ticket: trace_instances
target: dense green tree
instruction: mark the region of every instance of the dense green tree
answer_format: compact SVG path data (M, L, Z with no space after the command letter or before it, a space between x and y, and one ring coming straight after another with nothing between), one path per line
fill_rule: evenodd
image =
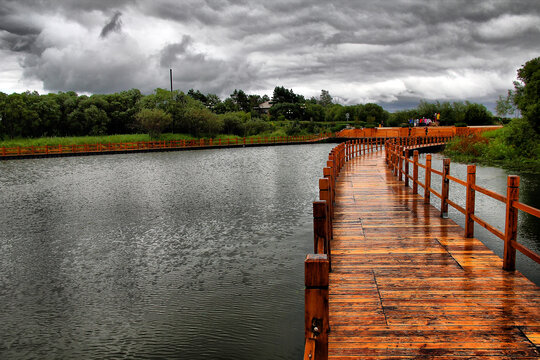
M235 102L230 98L231 97L227 98L223 101L217 104L214 108L214 112L218 114L224 114L230 112L235 112L240 110Z
M272 120L286 120L303 119L304 109L302 104L294 103L287 103L282 102L278 103L274 103L270 109L270 116Z
M514 94L512 90L508 90L507 95L506 97L500 96L499 96L497 101L496 102L496 111L497 115L501 117L505 117L508 115L513 116L515 112L516 109L514 103Z
M480 104L466 102L465 120L466 125L484 125L492 123L492 116L490 112L486 108L486 107Z
M292 89L287 89L283 87L275 87L273 92L272 101L274 104L283 103L303 103L304 101L304 97L300 95L295 94Z
M515 93L514 100L516 105L519 109L524 117L531 125L534 130L538 133L540 133L540 56L525 63L518 71L518 81L514 82L515 88Z
M244 112L229 112L220 116L220 117L223 122L223 129L226 134L233 135L244 136L246 132L245 124L250 120L249 114Z
M306 102L305 112L305 116L306 120L320 122L320 121L324 121L325 111L324 107L322 105L314 103L308 102L307 104Z
M325 107L330 105L333 103L333 99L328 90L321 90L321 93L319 97L318 103L323 106Z
M378 126L380 124L385 125L388 119L389 115L381 106L373 103L368 103L364 105L366 115L366 123L371 124Z
M187 95L193 98L194 99L199 101L206 105L207 99L207 97L198 90L190 89L189 91L188 89Z
M235 104L237 109L245 112L249 112L251 111L250 102L249 98L243 90L239 90L235 89L231 95L230 96L230 97Z
M138 89L133 89L129 90L107 95L106 99L108 103L108 108L107 113L110 120L107 133L110 134L123 134L132 132L135 128L135 120L134 115L139 111L137 104L142 97L142 95Z
M221 102L220 98L215 94L212 94L210 93L206 95L206 104L205 102L206 107L212 111L215 111L216 106Z
M149 136L152 138L157 138L165 129L171 125L172 121L172 116L161 109L156 108L152 109L144 108L138 112L135 116L137 122L141 128L148 132Z

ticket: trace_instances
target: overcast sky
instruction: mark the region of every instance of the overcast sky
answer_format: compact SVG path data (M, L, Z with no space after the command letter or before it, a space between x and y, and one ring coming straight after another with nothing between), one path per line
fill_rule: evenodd
M35 90L41 92L75 91L81 93L108 93L137 88L148 94L158 87L169 88L169 67L174 71L174 88L185 91L192 88L226 97L236 88L251 93L272 95L274 86L284 86L308 97L318 96L323 88L343 104L374 102L382 104L389 110L413 107L422 99L430 101L467 100L485 103L490 109L499 95L504 95L516 77L516 70L528 60L540 56L540 1L536 0L284 0L230 0L0 0L0 91L7 93Z

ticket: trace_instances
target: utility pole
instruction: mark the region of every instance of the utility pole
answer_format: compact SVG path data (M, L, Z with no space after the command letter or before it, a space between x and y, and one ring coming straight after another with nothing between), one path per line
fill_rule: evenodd
M171 99L172 101L173 93L173 73L172 68L170 68L170 83ZM172 131L174 134L175 130L175 118L176 108L174 108L172 125Z

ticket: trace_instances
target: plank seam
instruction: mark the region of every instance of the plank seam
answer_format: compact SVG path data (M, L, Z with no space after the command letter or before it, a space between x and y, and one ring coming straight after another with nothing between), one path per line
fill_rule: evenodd
M383 300L380 292L379 287L376 276L374 270L372 270L372 273L377 290L378 295L380 303L381 308L385 319L385 323L388 327L389 324L388 323L387 317L384 306L383 305Z
M460 269L464 271L464 269L460 263L454 258L453 254L449 251L447 246L442 244L437 237L435 238L434 238L437 242L446 252L455 262Z
M538 351L540 351L540 347L536 345L536 344L531 341L524 331L523 332L522 326L515 326L524 338Z

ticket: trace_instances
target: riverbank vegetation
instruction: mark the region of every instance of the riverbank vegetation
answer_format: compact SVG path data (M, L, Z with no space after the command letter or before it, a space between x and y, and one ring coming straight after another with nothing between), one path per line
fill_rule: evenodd
M322 90L320 97L307 99L303 96L283 87L275 87L271 98L266 95L249 95L237 88L230 96L223 100L214 94L205 94L192 89L187 92L156 89L153 94L145 95L136 89L110 94L79 95L74 92L41 95L36 92L15 93L8 95L0 92L0 146L8 146L15 143L20 144L34 138L53 145L76 139L79 143L87 143L98 139L102 143L108 142L106 136L117 135L125 136L149 134L154 139L163 139L164 133L168 139L174 139L228 136L284 136L303 135L339 131L348 124L355 127L398 126L407 126L409 118L433 118L435 113L441 113L441 125L490 124L496 121L483 105L464 102L429 103L422 101L416 109L390 113L374 103L351 105L337 104L327 90Z
M496 107L500 115L504 116L508 113L514 113L518 111L522 114L522 118L515 118L501 129L480 135L473 135L468 137L455 139L448 144L444 153L457 161L464 162L477 162L489 165L496 165L515 170L540 173L540 58L536 58L529 61L518 70L518 81L514 82L514 90L509 90L506 98L500 97Z

